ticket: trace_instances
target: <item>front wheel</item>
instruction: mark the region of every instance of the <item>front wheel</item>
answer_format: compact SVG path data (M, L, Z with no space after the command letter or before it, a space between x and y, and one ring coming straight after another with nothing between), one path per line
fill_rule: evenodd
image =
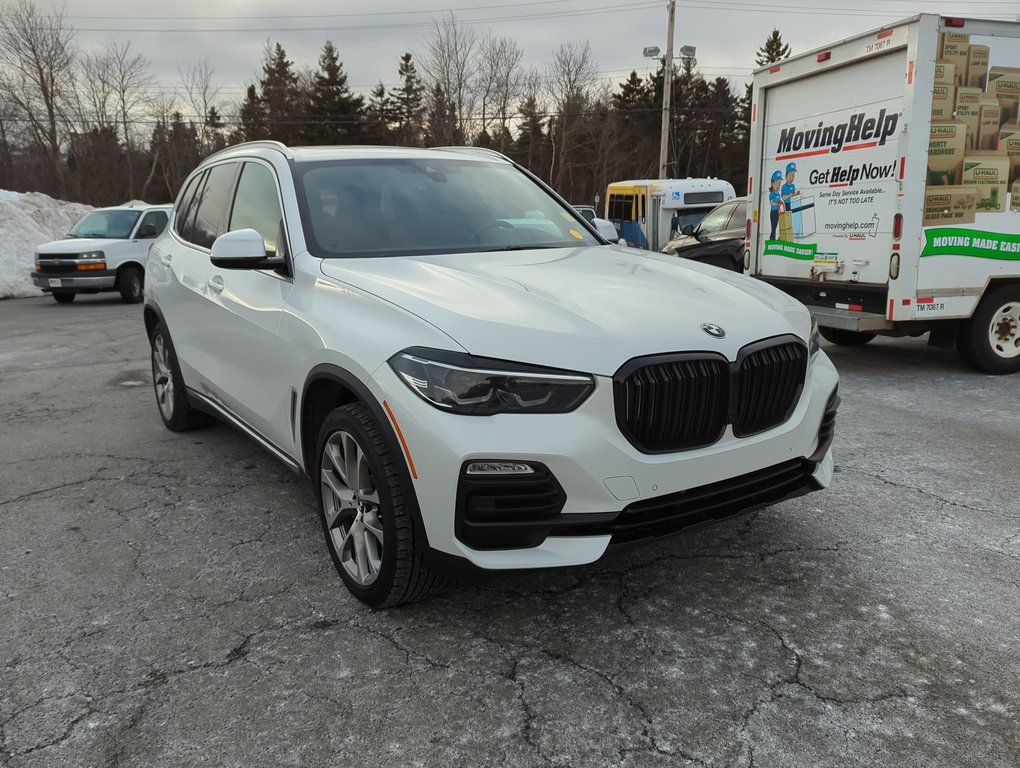
M426 563L426 546L417 539L408 502L409 492L386 445L381 429L369 409L361 403L352 403L333 410L322 423L317 444L317 493L326 543L335 567L350 592L365 604L379 609L420 599L446 585L446 580L431 572Z
M187 395L183 379L172 343L165 324L161 320L154 329L151 338L151 363L154 389L161 418L165 426L172 431L180 432L206 425L212 421L211 417L191 407Z
M1020 285L1004 285L989 291L982 300L971 319L962 325L957 340L957 348L961 356L971 367L986 373L996 375L1020 372Z
M141 301L143 297L143 279L141 270L136 266L126 266L120 271L117 281L117 286L123 302L128 303L137 303Z
M866 344L875 338L876 334L864 332L820 326L818 331L822 337L831 343L842 346L861 346Z

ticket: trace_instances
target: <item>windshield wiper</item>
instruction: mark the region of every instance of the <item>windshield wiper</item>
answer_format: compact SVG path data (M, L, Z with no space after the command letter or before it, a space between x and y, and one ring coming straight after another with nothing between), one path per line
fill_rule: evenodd
M533 250L566 248L572 246L566 245L552 245L533 244L529 245L510 245L491 248L482 249L478 252L493 252L516 251Z

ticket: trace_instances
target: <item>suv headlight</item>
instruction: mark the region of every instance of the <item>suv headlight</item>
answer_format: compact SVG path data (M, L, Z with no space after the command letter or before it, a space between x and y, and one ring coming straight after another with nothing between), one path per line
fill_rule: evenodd
M809 337L809 357L815 355L820 349L820 336L819 327L816 319L812 316L811 323L811 327Z
M481 416L502 413L561 413L574 410L591 394L595 386L594 378L589 375L486 359L448 351L415 348L399 352L387 361L396 374L420 397L439 409L455 413Z

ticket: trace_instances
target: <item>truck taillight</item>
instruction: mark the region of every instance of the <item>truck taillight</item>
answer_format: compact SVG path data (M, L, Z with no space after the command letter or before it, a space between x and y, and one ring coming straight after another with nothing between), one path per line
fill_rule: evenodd
M824 51L826 52L819 53L816 58L818 63L824 62L830 60L831 56L831 51Z
M751 235L752 224L750 219L746 219L745 234L746 239L750 239Z
M903 217L901 213L897 213L894 217L893 226L893 236L894 240L898 240L901 238L902 232Z
M958 17L944 17L944 23L946 27L955 28L963 28L965 25L965 19Z

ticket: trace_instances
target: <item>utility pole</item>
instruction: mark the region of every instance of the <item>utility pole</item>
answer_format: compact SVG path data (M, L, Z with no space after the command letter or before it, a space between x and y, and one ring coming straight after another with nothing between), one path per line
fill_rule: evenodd
M673 48L675 9L675 0L670 0L668 11L668 21L667 42L664 66L663 93L663 102L660 141L659 170L659 179L668 179L667 165L670 119L672 80Z

